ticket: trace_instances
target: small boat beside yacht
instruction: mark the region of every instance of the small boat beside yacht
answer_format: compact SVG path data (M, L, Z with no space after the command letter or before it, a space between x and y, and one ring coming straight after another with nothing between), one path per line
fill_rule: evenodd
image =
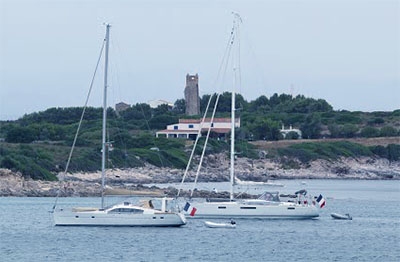
M233 220L229 221L231 222L225 223L218 223L209 221L205 221L204 223L206 227L211 228L236 228L236 222Z
M350 214L347 213L345 214L331 213L331 217L334 219L343 220L352 220L352 216L351 218Z

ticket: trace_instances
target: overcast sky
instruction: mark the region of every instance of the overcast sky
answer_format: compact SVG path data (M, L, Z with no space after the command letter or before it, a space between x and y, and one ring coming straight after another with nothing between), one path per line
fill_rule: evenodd
M172 102L184 97L185 75L199 73L200 95L217 91L215 83L232 25L232 11L240 13L243 21L241 28L241 60L242 82L240 91L246 100L250 101L262 95L270 96L275 93L299 94L318 99L326 99L336 110L365 111L391 111L400 108L400 2L396 0L266 0L262 1L248 0L182 0L178 1L146 0L113 1L87 0L0 0L0 120L11 120L36 111L42 111L51 107L83 106L104 36L104 22L111 23L110 71L110 105L122 101L130 104L160 99ZM93 106L101 106L101 74L89 104Z

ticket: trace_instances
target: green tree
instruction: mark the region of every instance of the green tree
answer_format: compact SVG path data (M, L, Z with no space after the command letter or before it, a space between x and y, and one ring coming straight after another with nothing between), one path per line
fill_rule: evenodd
M256 112L265 113L271 110L271 108L269 105L269 101L267 97L263 95L252 101L249 104L249 112Z
M338 124L359 124L362 122L360 116L360 112L352 112L344 110L342 110L339 115L338 113L336 116L335 122Z
M352 124L346 124L342 126L341 134L346 138L350 138L355 137L357 130L358 132L358 127L356 125Z
M315 139L320 137L320 133L322 129L321 119L319 114L315 113L311 114L309 114L306 118L300 129L302 131L303 137L304 138Z
M341 127L339 125L335 124L329 124L328 127L328 129L330 133L331 138L336 138L340 137Z
M38 134L36 130L30 127L15 126L8 130L5 138L6 142L13 143L30 143L38 139Z
M175 101L174 105L173 112L177 114L185 114L186 107L186 103L185 99L179 99Z
M211 96L211 95L205 94L205 96L204 94L200 100L200 106L201 114L204 114L205 111ZM215 94L212 95L213 97L214 102L215 100Z
M380 131L376 128L368 126L364 128L360 131L360 136L363 137L369 138L374 137L378 137L380 135Z
M394 127L390 126L384 126L386 127L382 127L380 131L380 136L384 137L388 137L397 136L399 132Z
M156 116L165 115L170 113L170 107L166 104L162 104L157 107L158 108L153 109L153 117Z
M387 147L388 153L388 159L391 161L396 161L400 160L400 145L393 144L389 144Z
M158 130L160 129L164 129L168 126L167 125L173 124L178 122L178 117L165 114L161 115L158 115L150 119L150 121L148 121L150 129L154 129Z
M254 122L248 125L249 134L250 133L251 133L254 140L277 140L280 138L279 123L266 118L258 117L257 117Z

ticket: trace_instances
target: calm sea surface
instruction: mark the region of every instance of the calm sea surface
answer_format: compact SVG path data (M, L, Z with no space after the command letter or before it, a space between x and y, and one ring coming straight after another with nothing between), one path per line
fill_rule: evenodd
M237 229L217 229L205 228L203 220L189 220L186 226L179 228L91 227L53 227L49 211L54 203L54 198L0 198L0 261L400 261L400 181L390 181L307 180L305 184L297 180L281 180L286 186L282 188L267 188L272 191L277 189L283 193L289 193L305 187L312 195L322 194L327 200L327 207L322 208L318 219L305 221L287 220L237 220ZM99 205L99 200L95 198L64 198L59 201L59 205L86 206ZM330 212L349 213L354 217L352 221L333 220L330 216ZM226 188L226 183L215 183L202 186L222 190ZM247 191L256 193L266 188L254 188Z

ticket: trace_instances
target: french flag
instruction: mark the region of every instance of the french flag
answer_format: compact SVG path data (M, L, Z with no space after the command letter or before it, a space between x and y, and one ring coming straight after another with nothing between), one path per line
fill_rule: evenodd
M186 202L185 206L184 207L184 211L189 213L191 215L189 216L194 216L196 211L198 210L196 208L191 206L189 202Z
M320 208L323 208L325 206L326 202L322 195L321 196L321 193L317 199L318 205L319 203Z

